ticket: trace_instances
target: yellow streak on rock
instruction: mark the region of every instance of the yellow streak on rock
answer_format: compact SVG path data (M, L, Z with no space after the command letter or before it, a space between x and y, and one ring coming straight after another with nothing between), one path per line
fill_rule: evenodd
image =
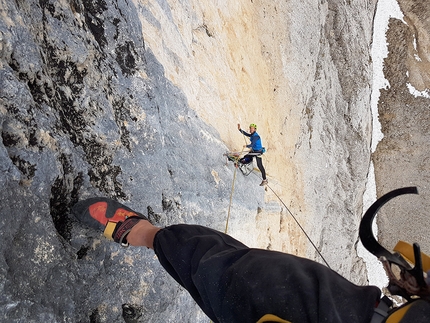
M300 130L300 112L302 108L296 104L297 99L291 96L294 91L290 86L282 69L287 60L281 44L286 43L286 39L277 39L278 35L285 37L285 32L274 35L263 31L269 35L262 35L262 31L269 18L263 19L263 15L277 17L275 23L284 24L283 17L278 15L276 6L248 0L228 1L192 1L184 3L168 0L169 7L161 7L156 1L146 0L134 0L142 25L142 31L145 43L165 69L165 76L176 86L182 90L189 104L205 122L216 128L220 133L220 137L230 150L241 150L245 138L236 130L239 122L244 130L251 123L257 123L259 133L267 150L264 161L270 184L274 184L274 189L281 198L296 202L304 212L303 191L300 168L301 163L294 159L295 144ZM268 226L279 225L279 212L268 211L268 215L275 214ZM278 203L277 197L267 191L265 201ZM282 239L296 239L292 236ZM256 228L260 225L257 218Z

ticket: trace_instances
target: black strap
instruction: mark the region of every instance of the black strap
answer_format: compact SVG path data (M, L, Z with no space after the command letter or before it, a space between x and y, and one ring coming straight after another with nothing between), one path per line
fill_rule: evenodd
M383 322L388 315L388 311L390 310L393 303L387 296L384 296L380 301L380 302L376 308L374 309L374 313L370 322L371 323L379 323Z
M118 222L118 223L112 235L115 242L120 243L123 247L128 247L128 243L126 238L128 234L134 226L137 223L141 220L143 220L143 218L137 216L133 216L128 218L123 222Z

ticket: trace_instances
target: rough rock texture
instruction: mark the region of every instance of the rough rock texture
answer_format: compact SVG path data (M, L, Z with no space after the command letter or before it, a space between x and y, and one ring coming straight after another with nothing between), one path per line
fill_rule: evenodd
M227 1L214 3L210 1L76 0L0 1L0 165L1 171L0 218L2 229L0 233L0 319L7 322L208 322L206 318L183 289L164 272L150 250L122 249L77 223L69 214L70 206L81 198L101 195L114 198L147 214L157 224L196 223L224 231L228 212L231 208L228 232L250 246L284 251L322 261L289 213L294 215L333 269L357 283L366 284L366 273L362 262L356 255L357 230L362 211L362 201L370 160L371 121L370 108L371 71L370 46L375 1ZM232 164L226 165L222 155L226 150L240 150L245 140L236 129L238 122L245 128L252 122L256 123L268 151L264 158L270 186L266 191L258 185L260 180L258 171L247 177L235 173Z
M429 91L430 87L430 57L429 53L430 43L430 4L426 1L416 1L400 0L399 4L404 16L403 21L391 18L387 35L389 54L384 63L384 73L390 85L387 89L382 89L378 107L381 125L384 138L378 145L373 157L375 168L378 195L382 195L393 189L406 186L418 186L419 195L408 195L397 198L382 208L378 217L381 243L390 251L400 239L411 243L418 242L425 253L430 254L430 241L428 237L428 216L430 208L430 194L429 190L430 174L430 101Z
M221 129L220 136L229 147L238 149L244 142L235 129L235 121L242 123L258 120L259 130L268 149L266 160L269 177L276 191L287 203L295 213L300 213L300 220L312 226L316 213L333 215L345 214L345 204L338 209L332 205L339 203L337 194L346 191L346 195L341 197L351 203L354 215L344 216L354 222L360 212L360 201L369 160L368 142L370 133L368 99L371 81L369 52L374 4L359 2L341 4L329 1L314 3L295 1L270 3L255 1L251 4L241 1L232 3L217 3L217 7L201 5L171 3L169 8L154 3L145 10L140 9L145 41L166 68L166 76L186 91L189 104L203 119ZM309 244L293 223L289 232L301 249L306 248ZM312 182L316 179L324 186L328 180L333 182L345 179L344 187L338 191L338 184L316 189ZM349 256L351 245L344 249L347 243L353 243L349 232L345 234L346 240L338 240L339 245ZM323 227L332 227L331 221L322 221L315 227L317 240ZM348 163L357 174L350 175ZM165 27L158 30L155 20ZM276 200L269 192L267 199Z

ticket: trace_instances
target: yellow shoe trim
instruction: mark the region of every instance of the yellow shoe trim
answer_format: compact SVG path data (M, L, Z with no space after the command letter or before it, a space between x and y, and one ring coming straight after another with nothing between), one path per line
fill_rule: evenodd
M113 240L113 233L117 224L116 222L108 222L105 228L104 232L104 236L109 239L112 240Z

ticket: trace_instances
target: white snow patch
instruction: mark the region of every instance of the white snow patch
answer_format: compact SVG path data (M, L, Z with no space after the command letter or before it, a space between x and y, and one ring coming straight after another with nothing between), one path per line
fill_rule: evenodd
M410 93L416 97L421 97L430 98L430 91L427 89L423 91L419 91L415 88L409 83L406 84L408 88Z
M417 43L415 35L414 37L413 43L414 49L417 52L418 52L417 49ZM416 53L414 55L415 60L420 61L422 61L418 54Z
M357 246L357 254L364 260L368 272L368 276L369 284L379 287L381 289L388 285L388 278L383 268L382 264L375 256L365 249L363 245L360 240ZM368 181L366 185L366 189L365 193L363 197L363 208L365 212L373 203L376 199L376 185L374 176L369 176ZM376 216L372 225L372 232L377 240L378 231L376 223ZM373 163L370 164L369 174L374 174L374 170Z
M414 36L413 45L416 52L417 50L417 44L416 39Z
M388 55L388 48L386 38L386 32L388 29L388 23L390 18L396 18L401 20L404 22L402 13L396 0L378 0L376 12L374 19L374 29L371 53L373 64L373 84L371 98L371 106L373 118L373 129L372 152L375 151L377 143L384 137L381 131L381 126L378 119L378 111L377 109L380 96L380 89L386 89L390 87L388 80L385 77L383 73L383 61Z
M388 29L388 23L390 18L397 18L404 22L402 13L396 0L379 0L377 4L376 13L374 19L374 27L372 48L371 53L373 64L373 84L371 98L371 109L373 118L372 147L372 153L376 150L376 146L383 137L380 124L378 118L378 104L380 96L380 89L385 89L390 87L389 83L383 73L383 64L384 60L388 55L388 49L386 37L386 32ZM360 241L357 247L357 253L365 261L368 273L369 284L382 288L387 286L388 280L382 265L377 258L365 249ZM363 197L363 208L365 212L376 199L376 186L373 162L370 163L369 175L365 193ZM374 218L372 230L376 239L378 231L376 224L376 217Z
M419 58L418 54L415 53L414 56L415 60L420 61L422 61L420 57Z

